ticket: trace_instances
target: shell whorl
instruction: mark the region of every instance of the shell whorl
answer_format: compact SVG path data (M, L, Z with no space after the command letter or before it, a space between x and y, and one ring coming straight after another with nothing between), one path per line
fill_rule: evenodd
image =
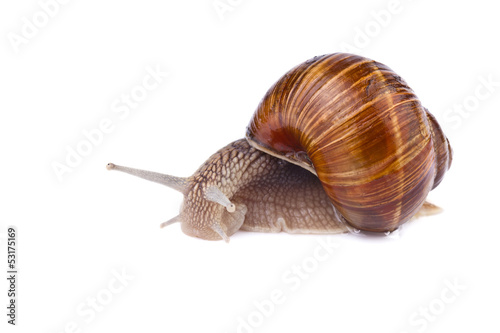
M410 219L422 205L429 191L439 183L451 162L451 147L435 119L422 105L414 93L401 78L385 65L356 55L338 53L313 58L293 68L271 87L259 105L247 129L247 138L253 146L306 168L317 174L333 204L349 223L359 229L371 231L391 231Z

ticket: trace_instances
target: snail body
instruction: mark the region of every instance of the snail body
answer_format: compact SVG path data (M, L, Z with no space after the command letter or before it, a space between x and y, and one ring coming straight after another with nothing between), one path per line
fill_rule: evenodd
M385 232L394 230L420 212L433 210L432 206L425 203L428 192L439 184L451 163L451 147L434 117L421 105L419 100L403 80L385 65L355 55L339 53L313 58L293 68L272 86L261 101L247 129L246 138L233 142L210 157L191 177L181 178L108 164L108 168L122 171L175 188L185 195L180 215L162 224L181 222L183 233L208 240L223 239L228 241L230 236L239 229L264 232L319 233L345 233L350 227L368 231Z
M114 169L169 186L184 194L184 201L179 215L161 225L162 227L180 221L183 232L191 236L209 240L223 239L229 242L229 236L240 230L263 232L316 233L346 233L347 228L330 202L318 178L307 170L277 158L251 147L244 138L231 143L214 154L190 177L182 178L109 164L107 169Z

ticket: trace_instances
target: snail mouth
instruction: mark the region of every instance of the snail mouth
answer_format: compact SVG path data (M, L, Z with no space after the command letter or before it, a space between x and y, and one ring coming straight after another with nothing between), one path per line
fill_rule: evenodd
M299 166L309 171L313 174L317 176L317 174L311 161L305 151L291 151L284 154L273 149L256 141L251 137L247 135L246 139L251 146L256 149L277 158Z

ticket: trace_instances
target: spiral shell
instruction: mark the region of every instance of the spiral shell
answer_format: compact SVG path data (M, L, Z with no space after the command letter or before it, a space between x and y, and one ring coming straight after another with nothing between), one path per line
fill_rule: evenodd
M434 117L423 107L417 97L404 80L383 64L352 54L337 53L313 58L293 68L272 86L261 101L247 129L247 138L254 147L304 167L317 175L332 203L349 225L363 230L379 232L391 231L410 219L422 205L430 190L438 185L451 164L452 152L448 141Z

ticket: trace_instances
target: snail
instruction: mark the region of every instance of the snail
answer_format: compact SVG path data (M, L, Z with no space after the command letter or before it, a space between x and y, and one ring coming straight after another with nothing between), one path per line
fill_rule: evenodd
M314 233L340 233L359 230L371 232L391 232L415 216L435 213L440 209L426 201L427 194L441 182L452 161L452 149L438 122L421 104L419 100L403 79L381 63L354 54L336 53L312 58L291 69L270 88L259 104L247 128L246 138L235 141L215 153L190 177L184 178L120 166L110 163L106 167L124 172L171 187L185 195L179 215L161 224L161 228L180 221L182 230L187 235L209 240L228 240L238 230L265 232Z

